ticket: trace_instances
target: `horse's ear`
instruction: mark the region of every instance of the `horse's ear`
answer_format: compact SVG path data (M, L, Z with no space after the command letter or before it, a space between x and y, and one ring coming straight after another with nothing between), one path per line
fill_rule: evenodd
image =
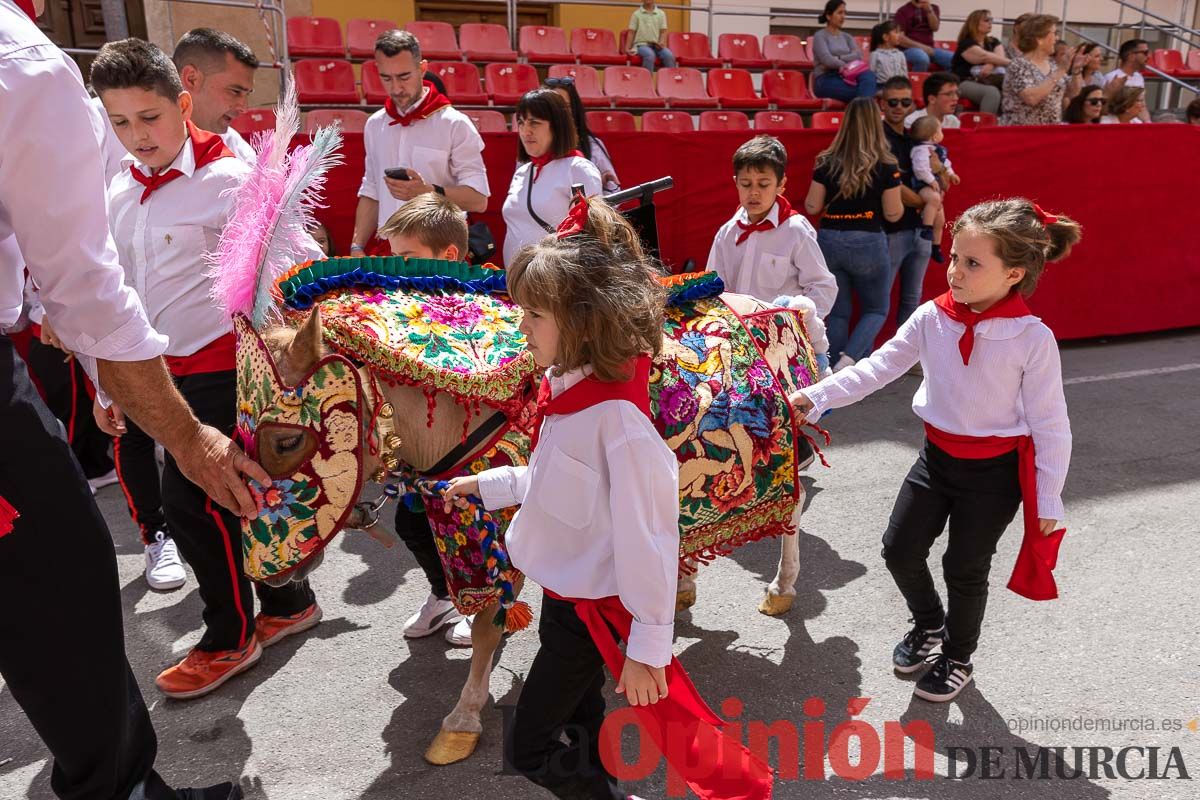
M322 350L322 327L319 308L314 306L308 319L298 331L289 348L288 354L290 363L298 368L305 369L315 364L320 358Z

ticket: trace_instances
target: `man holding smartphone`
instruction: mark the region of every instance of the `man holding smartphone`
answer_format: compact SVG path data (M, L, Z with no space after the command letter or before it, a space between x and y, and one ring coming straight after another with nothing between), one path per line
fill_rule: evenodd
M364 129L365 169L360 189L351 251L353 256L363 254L387 219L406 202L428 192L440 193L465 211L483 212L490 193L482 155L483 141L470 119L453 107L448 99L424 77L428 63L422 59L419 42L409 31L391 30L377 38L374 56L382 82L389 95L384 108L371 116Z

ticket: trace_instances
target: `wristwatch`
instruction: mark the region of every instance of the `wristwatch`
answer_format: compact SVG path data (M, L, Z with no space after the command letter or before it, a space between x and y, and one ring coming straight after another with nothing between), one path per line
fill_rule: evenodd
M353 252L357 251L360 252L365 252L364 248L357 244L352 244L350 247L350 251Z
M442 196L446 196L446 193L444 187L436 184L431 184L433 191Z

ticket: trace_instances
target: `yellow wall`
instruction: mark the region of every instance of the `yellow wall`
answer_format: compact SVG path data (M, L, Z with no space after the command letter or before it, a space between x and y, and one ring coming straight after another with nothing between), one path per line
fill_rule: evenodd
M564 28L569 36L571 31L577 27L607 28L616 32L619 38L621 31L627 28L633 8L620 8L608 6L590 6L573 5L558 5L556 26ZM668 30L677 32L689 30L685 16L687 12L664 9L668 23ZM671 5L680 5L691 4L687 2L672 2Z

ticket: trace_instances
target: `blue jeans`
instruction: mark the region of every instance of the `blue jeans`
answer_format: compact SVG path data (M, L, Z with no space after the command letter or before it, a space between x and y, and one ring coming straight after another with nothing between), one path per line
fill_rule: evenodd
M899 276L900 288L897 316L897 326L902 325L915 310L921 301L924 277L930 258L932 242L919 236L919 227L887 234L887 243L890 257L891 277L889 287L894 286L895 279Z
M911 72L930 72L931 57L925 53L921 48L905 48L904 53ZM950 51L934 47L932 61L940 70L949 70L954 55Z
M820 228L818 232L818 244L838 285L838 295L826 322L830 361L835 364L843 353L858 361L872 351L874 341L888 316L892 276L886 236L882 231L857 231ZM853 330L849 330L853 296L857 296L861 315Z
M654 49L646 44L641 44L637 46L637 54L641 59L643 67L652 72L654 72L656 56L661 62L660 66L668 68L672 68L676 67L676 61L672 52L668 48L663 47L656 53Z
M874 71L866 70L858 76L858 82L856 86L852 86L846 83L837 72L827 72L817 76L814 81L814 93L817 97L834 99L847 103L858 97L875 97L877 86Z

